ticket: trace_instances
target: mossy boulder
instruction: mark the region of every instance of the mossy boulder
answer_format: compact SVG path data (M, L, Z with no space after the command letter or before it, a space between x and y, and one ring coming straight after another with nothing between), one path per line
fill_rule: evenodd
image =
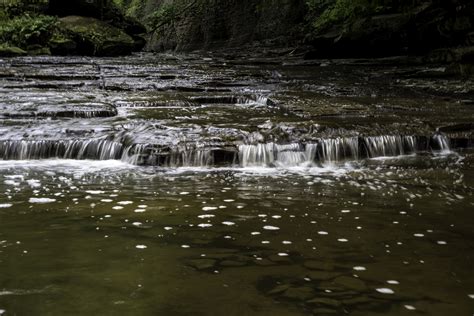
M12 57L23 56L27 54L28 53L24 50L18 47L12 46L6 46L0 45L0 57Z
M120 29L94 18L77 16L69 16L59 19L61 28L65 30L69 37L77 44L76 53L80 55L109 56L117 56L130 54L135 49L135 42L133 38Z

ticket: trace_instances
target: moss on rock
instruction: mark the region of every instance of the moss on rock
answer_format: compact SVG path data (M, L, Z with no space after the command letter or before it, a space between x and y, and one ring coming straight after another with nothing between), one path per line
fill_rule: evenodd
M60 27L66 31L72 40L77 43L76 52L82 55L109 56L114 56L130 54L133 50L135 46L135 42L133 38L120 29L94 18L75 16L69 16L60 19Z
M27 52L19 47L11 46L0 45L0 57L12 57L23 56L27 54Z

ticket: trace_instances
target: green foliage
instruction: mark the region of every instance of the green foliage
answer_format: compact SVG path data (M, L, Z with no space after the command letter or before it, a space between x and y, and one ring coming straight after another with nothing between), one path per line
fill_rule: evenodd
M332 25L341 23L352 20L357 17L366 16L374 12L375 8L374 1L366 0L337 0L331 5L327 6L325 10L319 15L318 12L324 4L324 1L318 0L307 0L306 3L309 10L309 21L314 31L318 32L331 27Z
M36 44L43 45L48 42L53 35L57 30L58 22L55 17L40 15L33 16L28 14L0 21L0 42L19 47L26 48L27 46Z
M0 20L7 18L11 18L22 15L27 13L32 14L37 14L41 12L45 8L48 3L48 0L37 0L33 1L15 0L0 0L0 16Z
M148 26L153 30L157 30L165 26L173 26L175 22L181 19L185 16L189 15L202 16L204 13L204 9L209 6L209 1L203 0L196 0L192 1L184 0L174 0L176 1L167 2L161 5L157 10L147 17L148 22Z
M178 10L178 6L174 3L168 3L163 5L157 10L148 17L148 24L154 29L158 28L163 25L168 25L172 23L177 18Z

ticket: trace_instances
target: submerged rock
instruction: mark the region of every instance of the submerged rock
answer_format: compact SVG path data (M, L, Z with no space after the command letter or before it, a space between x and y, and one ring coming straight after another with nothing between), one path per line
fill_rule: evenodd
M216 260L210 259L193 259L195 260L190 260L188 261L188 265L198 270L205 270L213 268L216 264Z
M365 283L361 280L356 278L345 276L339 276L341 277L337 277L334 281L335 284L342 286L345 288L359 292L363 292L367 290L367 287Z
M305 302L308 304L321 306L325 306L334 307L336 308L341 306L341 302L340 302L337 300L329 298L315 298Z
M313 297L317 294L316 293L314 289L310 287L298 287L294 288L290 288L283 293L282 297L289 299L294 300L304 301Z
M335 266L331 263L327 262L315 261L311 260L309 261L305 261L303 265L306 268L312 270L319 270L330 271L334 270Z
M322 316L325 315L334 315L340 313L336 310L335 310L327 308L315 308L317 309L313 309L312 311L314 315Z

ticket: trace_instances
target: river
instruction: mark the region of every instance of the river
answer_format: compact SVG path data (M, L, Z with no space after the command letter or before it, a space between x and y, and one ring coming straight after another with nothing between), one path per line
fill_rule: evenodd
M391 60L327 61L308 62L275 58L242 60L224 56L140 54L122 58L32 57L0 59L0 315L377 315L472 315L474 311L474 224L473 220L474 154L472 147L474 89L472 80L438 76L440 68L397 64Z

